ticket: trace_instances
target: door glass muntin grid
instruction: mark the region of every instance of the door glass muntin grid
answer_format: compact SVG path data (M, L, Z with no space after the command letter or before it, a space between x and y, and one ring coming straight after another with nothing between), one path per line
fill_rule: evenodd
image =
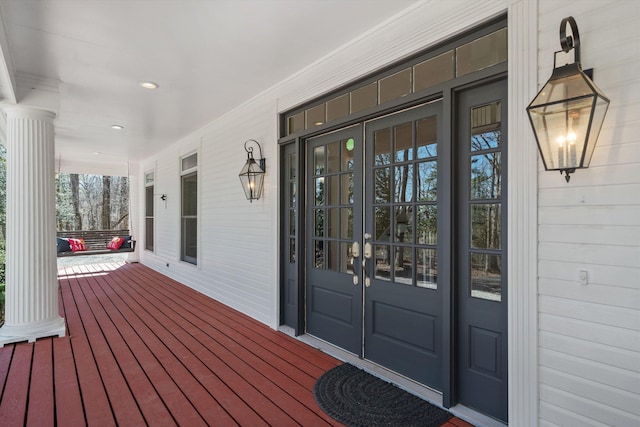
M471 137L465 154L469 157L469 172L470 188L468 196L469 222L468 226L470 235L469 243L470 293L471 297L501 302L502 284L502 167L501 101L497 101L488 104L471 107L470 121Z
M313 166L312 188L314 192L313 203L313 237L314 259L313 268L322 269L345 273L353 274L353 261L352 248L354 232L354 156L355 142L354 138L346 137L313 147Z
M374 274L375 279L407 285L437 289L437 145L438 123L437 116L430 116L372 131L372 173L374 181L371 197L373 234Z

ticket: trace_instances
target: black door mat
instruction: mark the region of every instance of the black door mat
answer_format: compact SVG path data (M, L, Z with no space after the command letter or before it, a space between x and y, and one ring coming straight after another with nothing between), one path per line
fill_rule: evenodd
M356 427L393 426L439 427L453 416L449 413L409 393L350 364L343 364L324 373L317 381L314 388L314 396L319 406L331 417L347 425Z

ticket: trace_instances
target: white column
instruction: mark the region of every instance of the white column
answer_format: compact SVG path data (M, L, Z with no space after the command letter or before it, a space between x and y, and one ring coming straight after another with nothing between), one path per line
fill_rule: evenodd
M54 113L23 106L4 106L7 116L7 213L5 324L0 329L0 347L8 343L24 341L32 342L41 337L65 336L65 320L59 316L56 256L55 193Z

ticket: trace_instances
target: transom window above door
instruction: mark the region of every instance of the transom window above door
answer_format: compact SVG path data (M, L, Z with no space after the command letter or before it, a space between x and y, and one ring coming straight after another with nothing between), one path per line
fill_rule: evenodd
M446 48L430 52L428 56L419 56L385 73L379 74L373 79L367 79L311 104L289 112L284 115L283 131L281 136L286 136L314 128L387 103L411 94L423 92L440 84L507 61L507 28L501 28L470 40L462 39L447 46Z

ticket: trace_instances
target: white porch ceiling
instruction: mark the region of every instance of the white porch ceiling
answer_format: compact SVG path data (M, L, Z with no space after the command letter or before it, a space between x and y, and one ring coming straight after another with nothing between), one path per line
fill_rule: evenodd
M11 102L14 93L18 102L46 104L52 100L57 104L56 135L56 156L62 156L64 162L92 161L98 163L117 163L140 160L200 128L264 90L298 71L412 4L416 0L0 0L0 12L5 34L0 34L0 66L2 102ZM152 91L141 88L137 83L144 80L156 81L161 87ZM114 123L124 126L124 130L118 131L111 128Z

